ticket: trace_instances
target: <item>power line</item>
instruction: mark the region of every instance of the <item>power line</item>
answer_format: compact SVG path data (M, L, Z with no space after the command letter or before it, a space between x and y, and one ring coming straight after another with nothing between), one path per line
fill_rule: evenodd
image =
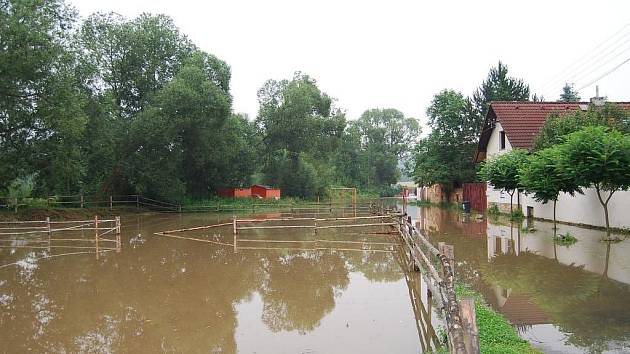
M630 48L630 47L624 47L621 52L617 53L614 57L610 58L597 67L592 69L584 74L584 72L590 67L586 67L569 78L569 81L573 82L577 82L583 79L592 73L600 69L609 63L613 61L626 53ZM614 54L619 48L630 42L630 37L620 45L616 47L612 50L608 52L599 60L593 63L594 66L597 62L601 62L601 60L604 60L606 56Z
M566 67L561 71L544 84L541 91L544 91L554 85L559 81L563 81L562 77L568 72L572 70L581 69L586 63L590 62L593 58L598 56L604 51L617 43L621 40L625 38L630 32L626 33L623 33L623 35L612 42L613 43L607 43L625 30L626 28L630 26L630 22L623 26L613 34L601 42L578 59ZM607 44L609 44L599 52L595 52L600 48Z
M630 62L630 57L624 61L619 64L607 72L603 74L597 78L593 80L587 84L579 88L577 91L579 91L585 88L590 86L600 80L618 69L625 64L629 62Z

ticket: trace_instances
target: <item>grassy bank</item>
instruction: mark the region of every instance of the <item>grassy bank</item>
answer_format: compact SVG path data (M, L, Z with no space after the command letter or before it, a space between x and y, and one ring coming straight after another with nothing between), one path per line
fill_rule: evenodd
M534 348L525 340L519 337L516 331L504 317L489 307L479 294L463 285L459 284L455 287L458 298L471 297L475 299L476 314L480 345L480 352L486 354L510 354L539 353L541 352Z

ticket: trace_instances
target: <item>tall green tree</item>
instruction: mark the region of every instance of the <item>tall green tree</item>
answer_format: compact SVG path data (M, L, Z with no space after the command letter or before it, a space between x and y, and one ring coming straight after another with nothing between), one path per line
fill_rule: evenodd
M554 231L556 228L556 204L560 193L567 193L573 196L576 193L582 193L581 189L574 176L569 170L563 151L559 146L554 146L537 152L529 156L526 162L520 168L518 172L520 185L527 194L533 194L534 199L542 203L553 202L553 215Z
M476 178L476 169L473 159L478 133L478 121L473 109L471 102L460 93L452 90L444 90L435 95L427 111L431 133L417 144L414 156L413 178L419 185L429 185L437 183L443 184L449 189L467 182L473 182Z
M216 75L213 71L223 72L227 64L203 52L196 52L186 63L171 82L153 96L149 105L134 121L132 128L132 141L135 147L130 159L126 160L125 169L136 190L170 199L179 199L186 194L199 197L208 195L218 187L217 181L223 180L223 171L216 168L215 158L227 158L217 148L217 142L225 138L220 133L230 115L231 97L227 89L214 79Z
M527 162L527 151L519 149L515 149L503 154L499 155L488 160L484 163L479 172L480 177L491 184L496 189L500 189L506 191L510 196L510 211L513 212L513 196L520 186L519 172Z
M603 207L606 225L607 236L610 237L609 211L608 206L610 200L617 191L624 191L630 189L630 137L618 131L600 126L590 126L570 134L566 138L565 143L561 145L562 152L566 157L566 165L568 170L574 177L579 185L585 188L594 187L600 203Z
M306 184L321 185L321 180L328 179L330 175L330 161L341 145L346 122L344 114L333 105L333 99L317 87L316 81L307 75L296 72L292 80L268 80L258 92L260 108L256 122L261 135L266 157L264 169L268 182L292 193L293 189L291 175L295 171L304 171L306 176L320 181L311 181ZM300 197L314 196L321 188L304 193L298 192ZM281 164L287 167L280 170L273 164L288 161Z
M563 91L559 99L560 102L578 102L580 101L580 97L577 91L575 91L572 84L565 83L565 86L563 87Z
M85 118L81 111L83 95L76 87L74 56L69 45L70 33L76 18L76 12L62 1L20 0L1 0L0 6L0 101L0 189L4 189L15 178L41 170L39 188L43 192L56 187L76 188L81 172L73 176L74 167L81 171L80 161L81 157L72 144L81 139Z
M491 68L486 79L474 93L472 101L480 121L482 121L487 112L490 102L495 101L527 101L530 97L530 87L521 79L515 78L508 75L508 67L500 61L496 67Z

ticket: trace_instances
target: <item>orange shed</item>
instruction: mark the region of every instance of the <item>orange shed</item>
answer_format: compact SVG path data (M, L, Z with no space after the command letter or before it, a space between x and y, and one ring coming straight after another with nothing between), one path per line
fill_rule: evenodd
M271 186L261 185L252 185L251 188L251 195L254 197L269 199L273 198L274 199L280 199L281 193L280 189L269 187Z
M250 188L224 188L218 190L218 194L220 197L233 198L246 198L251 197L252 193L252 189Z

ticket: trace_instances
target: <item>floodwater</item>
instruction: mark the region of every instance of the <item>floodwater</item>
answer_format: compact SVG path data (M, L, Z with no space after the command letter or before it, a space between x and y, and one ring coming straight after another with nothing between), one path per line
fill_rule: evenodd
M558 233L564 234L568 232L577 238L577 242L570 246L557 245L552 241L553 231L551 222L533 221L512 225L508 220L481 219L466 217L456 211L433 208L409 207L408 213L430 236L431 242L436 243L442 241L454 245L456 278L480 292L489 304L504 315L517 329L520 335L545 353L630 353L630 240L614 243L600 241L606 234L601 231L564 225L559 225Z
M441 323L440 317L427 299L426 289L419 274L409 272L391 235L365 233L369 231L387 231L387 227L322 230L315 236L311 230L241 230L238 240L341 240L381 242L375 245L317 242L292 244L239 241L235 250L231 226L207 230L178 233L173 235L216 241L225 245L155 235L156 232L230 221L226 215L210 214L159 215L145 214L122 217L122 251L102 254L97 260L93 253L43 258L52 255L43 250L0 249L0 353L33 352L150 353L418 353L428 348L435 348Z

